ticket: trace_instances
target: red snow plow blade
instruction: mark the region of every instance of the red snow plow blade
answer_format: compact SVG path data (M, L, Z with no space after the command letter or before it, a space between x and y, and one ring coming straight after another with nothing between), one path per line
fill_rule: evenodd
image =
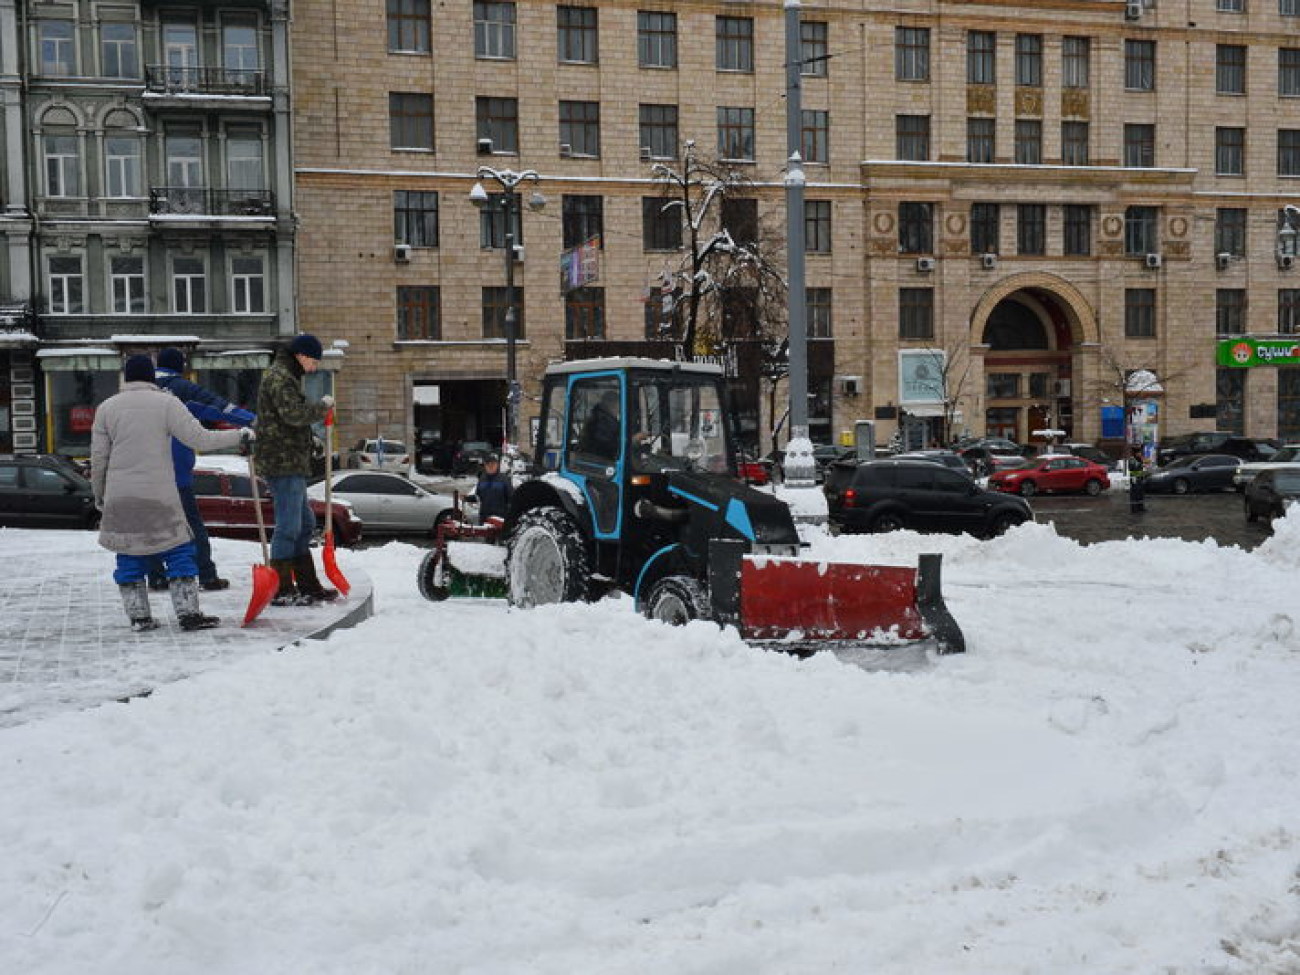
M735 625L746 640L802 652L814 652L828 643L883 647L933 641L940 653L964 652L964 637L941 597L940 555L920 555L918 568L828 562L745 554L743 542L713 541L710 552L710 592L718 620Z

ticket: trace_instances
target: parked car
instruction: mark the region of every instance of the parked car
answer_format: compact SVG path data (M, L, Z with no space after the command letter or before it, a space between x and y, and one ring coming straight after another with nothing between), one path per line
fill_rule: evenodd
M454 475L476 475L480 472L484 459L494 450L488 442L482 441L463 441L458 446L452 456L451 471Z
M257 514L252 497L252 484L246 470L247 462L240 458L206 455L199 458L194 469L193 487L200 514L210 535L224 538L258 539ZM345 546L354 545L362 538L363 522L351 505L341 499L334 499L333 533L336 543ZM265 480L258 478L258 493L264 525L269 536L274 527L274 509ZM323 500L308 500L318 524L318 531L323 531L327 510Z
M1170 436L1158 444L1157 463L1162 466L1179 457L1194 454L1218 453L1220 447L1232 434L1224 432L1203 431Z
M426 429L419 432L416 458L416 470L422 474L445 473L450 472L452 464L453 447L444 442L439 431Z
M1058 444L1054 452L1061 454L1069 454L1084 458L1109 470L1115 470L1118 466L1117 460L1099 448L1091 444L1074 442Z
M99 522L99 513L94 505L93 489L89 481L68 458L57 455L26 455L0 454L0 525L9 527L93 529Z
M929 460L893 459L867 461L856 465L836 464L830 470L823 490L827 500L829 521L844 532L882 532L908 528L919 531L964 532L989 537L1034 518L1028 502L1018 496L989 491L978 486L970 477Z
M1282 447L1266 461L1245 462L1235 469L1234 476L1234 484L1239 490L1243 490L1257 474L1264 470L1284 466L1300 469L1300 444L1287 444Z
M765 460L756 458L751 455L741 453L737 455L737 465L739 477L747 483L760 486L770 483L772 478L771 466Z
M989 477L989 488L1030 497L1037 493L1068 492L1080 491L1094 497L1109 487L1110 482L1106 468L1081 457L1070 455L1053 455L1049 454L1026 462L1023 467L996 472Z
M1269 438L1228 437L1214 452L1229 454L1240 457L1244 462L1265 462L1274 457L1281 446L1279 441Z
M1287 508L1300 499L1300 466L1269 468L1259 472L1245 488L1243 501L1246 521L1254 522L1262 518L1270 521L1285 514Z
M1009 440L998 443L979 442L960 449L958 453L968 465L975 476L988 476L997 471L1009 469L1021 466L1026 461L1020 448ZM1008 449L1007 444L1014 450Z
M1208 492L1232 489L1235 469L1242 463L1240 458L1225 454L1206 454L1179 457L1150 473L1142 482L1146 493L1170 492L1181 495L1191 492Z
M387 534L412 533L431 535L440 521L447 516L453 505L452 498L426 490L402 475L388 472L363 472L345 471L334 473L332 483L333 496L348 501L365 525L368 534ZM324 499L325 483L323 479L307 487L308 498Z
M927 449L906 452L895 455L893 459L913 459L930 461L960 472L968 476L971 476L971 469L964 459L954 451L934 449Z
M404 471L408 469L411 461L407 445L401 441L383 438L358 440L350 452L345 466L352 469L371 470Z

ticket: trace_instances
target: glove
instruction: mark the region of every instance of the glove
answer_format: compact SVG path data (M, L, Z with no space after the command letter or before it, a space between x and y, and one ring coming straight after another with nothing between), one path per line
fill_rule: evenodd
M252 453L252 447L256 438L255 432L250 428L244 428L240 430L239 444L239 448L241 456L247 456Z
M333 409L335 404L335 400L333 396L326 394L321 397L320 404L327 410Z

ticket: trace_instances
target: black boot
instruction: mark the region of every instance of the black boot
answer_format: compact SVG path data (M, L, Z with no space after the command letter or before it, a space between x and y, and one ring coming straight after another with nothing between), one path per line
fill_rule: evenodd
M322 601L331 601L339 597L339 592L335 589L324 587L318 578L312 554L308 552L296 557L293 563L293 570L299 592L301 596L313 602Z
M276 571L279 581L279 587L271 602L274 606L295 606L309 604L310 600L304 600L295 584L293 571L294 561L289 559L271 559L269 565Z
M229 580L219 577L212 578L200 581L200 588L205 591L221 591L229 588L230 584Z
M160 625L152 618L149 604L148 585L144 579L134 583L119 585L124 607L129 619L133 631L143 632L155 629Z
M177 618L182 630L188 631L216 627L220 622L218 617L204 615L199 608L199 590L197 578L193 576L178 578L172 578L170 585L170 591Z

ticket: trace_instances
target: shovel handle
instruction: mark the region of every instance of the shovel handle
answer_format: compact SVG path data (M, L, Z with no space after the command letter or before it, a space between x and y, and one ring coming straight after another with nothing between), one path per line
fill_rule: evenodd
M332 547L333 541L333 527L334 517L332 505L332 464L334 411L332 407L326 414L324 421L326 433L325 453L326 451L325 485L326 523L324 533L327 547Z
M263 563L269 565L269 554L265 528L258 488L258 480L253 452L249 451L248 458L251 491L254 504L254 508L258 531L263 557Z

